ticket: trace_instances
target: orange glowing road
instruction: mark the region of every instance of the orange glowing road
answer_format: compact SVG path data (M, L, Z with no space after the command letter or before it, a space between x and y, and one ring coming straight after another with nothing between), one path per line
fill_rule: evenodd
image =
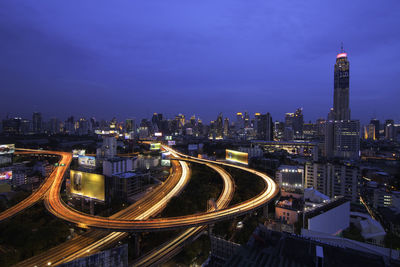
M84 256L90 255L96 253L125 238L128 236L126 232L109 232L91 229L85 233L61 244L43 253L34 256L17 264L16 266L48 266L48 262L52 265L56 265ZM127 208L122 210L111 216L111 218L135 219L142 215L141 214L150 209L168 192L175 188L181 179L183 179L187 182L187 177L183 177L183 168L187 168L187 164L184 162L172 161L172 171L166 181L147 194L142 198ZM182 183L180 190L182 190L186 183ZM149 215L153 216L158 212L153 210L155 212Z
M56 178L49 191L48 196L45 200L46 208L55 215L60 218L76 224L81 227L92 227L100 229L109 229L119 231L129 231L133 232L154 231L174 229L205 225L232 218L247 213L264 205L278 194L279 188L272 179L265 174L245 167L220 162L190 158L191 161L206 164L217 164L241 169L254 174L262 178L266 185L263 191L255 197L239 204L223 209L217 211L200 213L186 216L145 220L147 213L134 220L120 219L113 219L90 215L75 210L64 203L61 199L59 194L63 180L62 174ZM152 209L156 210L161 208L162 202L154 206ZM164 148L172 152L173 157L179 154L167 147ZM166 195L167 196L175 194L173 190Z
M129 216L129 214L124 214L127 216L115 216L108 218L89 215L75 210L64 203L60 196L60 190L66 171L70 164L72 159L71 153L36 150L26 150L34 153L53 154L61 156L60 164L65 164L65 167L58 167L45 182L46 184L41 194L39 199L45 195L45 203L48 210L58 217L76 224L84 228L91 227L101 229L130 232L154 231L163 230L192 227L179 236L171 243L169 253L166 249L164 255L159 255L165 257L174 250L185 240L196 233L196 231L205 225L232 218L244 214L261 207L267 203L278 194L279 189L273 180L263 173L253 170L249 168L226 163L201 159L193 158L177 152L165 146L179 162L182 167L181 178L173 188L157 198L153 205L144 211L139 211L136 216ZM164 207L170 198L179 192L185 184L189 176L189 170L185 161L191 161L209 166L218 165L241 169L254 174L262 178L265 183L265 187L261 193L253 198L233 206L212 211L179 217L148 219L151 216L155 214ZM119 233L115 232L107 235L103 232L98 236L90 237L83 240L85 250L79 249L74 252L65 251L64 255L58 263L64 262L97 251L114 242L120 240L126 233ZM225 189L233 195L233 187ZM225 202L229 199L226 195ZM82 248L82 244L77 247ZM19 210L22 210L23 205Z
M145 255L136 260L133 264L133 266L155 266L161 264L174 256L179 253L185 244L194 237L202 232L207 226L199 226L197 227L192 227L186 230L171 240L154 249ZM234 193L234 183L232 178L223 168L216 166L212 164L207 164L208 167L212 168L219 173L223 180L223 189L221 194L216 202L217 209L226 208L229 204L233 197ZM212 208L208 210L210 213L213 209Z
M62 167L57 167L43 182L38 189L31 194L31 195L12 207L0 213L0 222L15 215L25 209L30 207L43 198L52 185L55 179L59 179L63 177L66 170L70 164L72 159L72 155L70 153L53 151L38 150L20 149L16 149L20 151L24 151L20 154L29 153L44 154L57 155L61 157L59 164L66 164Z

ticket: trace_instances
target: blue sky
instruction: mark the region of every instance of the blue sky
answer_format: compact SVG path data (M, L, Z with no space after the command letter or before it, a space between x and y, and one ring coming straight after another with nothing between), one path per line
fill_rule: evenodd
M41 111L45 117L92 116L103 118L150 117L153 112L163 113L170 117L178 113L195 114L207 121L216 118L219 112L231 117L238 111L259 112L270 112L275 120L282 120L285 112L292 112L298 107L302 107L307 121L326 116L333 101L333 66L342 40L350 62L350 97L352 116L365 122L372 117L400 119L398 106L400 98L400 2L395 0L383 1L247 1L243 0L197 1L102 1L2 0L0 4L0 83L2 104L0 108L0 117L4 118L7 113L30 118L33 110Z

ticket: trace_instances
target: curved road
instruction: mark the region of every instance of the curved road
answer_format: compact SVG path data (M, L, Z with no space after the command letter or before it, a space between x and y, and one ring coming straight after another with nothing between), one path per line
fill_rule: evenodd
M95 253L128 236L127 233L109 232L91 229L85 233L59 245L45 252L18 263L16 266L48 266L48 263L55 265L63 263L77 258ZM147 211L157 204L161 200L160 196L164 196L168 192L175 188L181 180L180 189L175 191L179 194L190 178L190 172L186 163L175 161L172 166L173 168L172 172L165 182L146 195L135 203L111 216L109 218L138 219L145 211L150 216L154 215L159 211L153 209L153 213L149 214Z
M133 266L155 266L161 264L174 256L180 252L183 247L189 240L197 235L203 231L207 226L199 226L197 227L192 227L186 230L182 233L153 250L136 260L133 264ZM233 197L234 193L234 183L232 177L223 168L207 163L208 167L212 168L220 174L223 179L223 188L222 193L216 202L217 209L226 208L229 204ZM212 208L208 210L210 212L214 209Z
M53 151L37 150L17 149L23 151L29 151L40 154L49 154L61 156L59 164L66 164L62 167L57 167L43 182L38 189L29 196L17 204L4 211L0 213L0 222L17 214L25 209L30 207L43 198L52 185L55 180L63 177L66 170L70 164L72 157L71 153Z
M62 176L58 177L54 182L45 201L46 206L50 212L60 218L76 224L81 227L92 227L100 229L108 229L120 231L130 231L135 232L164 230L184 228L209 224L235 217L239 215L247 213L264 205L276 196L279 192L279 188L272 179L265 174L249 168L226 163L206 160L202 160L194 158L188 158L187 160L200 163L206 163L217 164L241 169L254 174L262 178L266 185L264 189L260 194L253 198L236 205L223 209L217 211L200 213L186 216L166 218L160 218L148 220L144 220L147 214L147 212L135 220L123 219L112 219L90 215L77 211L65 204L61 199L59 194L63 180ZM153 209L160 209L160 206L154 206ZM173 190L167 194L176 194ZM178 154L171 149L174 156Z

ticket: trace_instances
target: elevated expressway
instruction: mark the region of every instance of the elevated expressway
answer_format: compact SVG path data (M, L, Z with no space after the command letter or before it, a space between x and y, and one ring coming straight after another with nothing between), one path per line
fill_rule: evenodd
M57 155L61 157L60 164L65 164L65 167L57 167L43 182L38 189L29 196L17 204L4 211L0 213L0 222L17 214L25 209L30 207L43 198L50 188L55 180L61 178L59 177L64 177L64 173L70 164L72 160L72 154L65 152L52 151L40 150L18 149L20 154L26 154L31 153L42 154Z
M245 167L219 162L191 158L176 152L171 149L167 149L172 152L172 155L178 159L181 165L187 164L182 160L192 161L208 165L212 165L216 164L240 169L257 175L264 180L266 186L260 194L249 200L225 209L225 205L221 205L221 209L187 216L167 218L147 219L164 207L167 201L163 203L162 199L167 199L177 193L177 191L165 191L160 201L145 210L140 205L131 210L124 211L111 217L107 218L85 214L71 208L62 201L59 194L64 176L67 167L60 167L52 173L50 181L53 181L50 186L46 195L45 202L47 208L56 216L74 223L84 228L88 227L118 231L122 231L122 233L114 232L110 234L103 231L90 230L84 235L72 240L52 249L49 258L39 255L18 264L18 266L41 266L42 264L30 264L38 261L37 257L40 257L40 263L46 263L57 264L96 252L125 237L127 232L155 231L173 229L193 227L185 231L172 242L163 247L170 247L163 250L163 257L174 250L179 246L188 238L196 233L205 225L228 219L247 213L260 207L266 204L278 194L279 189L272 179L260 172ZM62 157L60 162L68 166L72 158L71 154L64 152L55 152ZM180 179L176 186L182 187L185 184ZM51 151L38 151L41 153L55 153ZM178 155L186 158L181 160ZM67 246L70 241L73 245ZM140 202L144 204L146 201Z
M199 226L197 227L192 227L179 234L178 236L168 241L144 255L138 259L134 262L133 266L153 266L158 265L166 261L174 256L180 252L184 245L188 242L194 237L202 232L207 226ZM223 189L221 194L216 202L216 209L226 208L229 204L233 197L234 193L234 183L232 178L225 170L220 167L207 163L208 167L212 168L218 172L223 179ZM209 212L213 211L213 208L211 208L207 211Z
M112 232L90 229L85 233L61 244L45 252L18 263L16 266L48 266L48 264L55 265L63 263L80 257L89 255L98 252L127 237L128 234L124 232ZM174 189L175 194L179 194L189 180L190 176L190 170L185 162L174 161L172 164L172 172L166 181L135 203L111 216L110 219L117 218L134 220L137 219L147 219L151 216L154 216L160 210L152 208L155 206L162 207L160 200L164 206L173 196L166 194Z
M233 206L226 208L210 212L199 213L186 216L166 218L159 218L147 220L143 219L146 214L135 220L114 218L107 218L85 214L74 209L65 204L61 199L59 193L61 188L63 177L56 179L49 191L48 196L45 200L46 208L55 215L60 218L76 224L84 228L88 227L100 229L106 229L118 231L140 232L168 230L198 226L210 224L236 217L240 215L248 213L265 205L278 194L279 188L272 179L265 174L246 167L220 162L206 160L202 160L194 158L186 158L188 160L199 163L208 164L215 164L240 169L258 176L263 180L266 186L260 194L248 200ZM156 205L153 209L160 209Z

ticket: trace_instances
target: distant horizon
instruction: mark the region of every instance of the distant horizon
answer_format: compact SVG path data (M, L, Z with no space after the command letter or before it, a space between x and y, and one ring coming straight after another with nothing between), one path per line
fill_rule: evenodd
M116 116L110 116L106 118L89 115L73 115L73 114L63 117L52 116L48 116L39 111L35 111L26 117L27 116L14 115L10 114L9 118L18 118L18 117L32 121L32 116L34 112L38 112L42 114L42 120L47 121L51 120L52 118L56 118L62 121L66 121L69 117L73 116L75 121L81 118L89 119L94 117L98 121L104 120L105 121L111 121L115 117L118 122L125 122L126 119L136 119L136 124L139 124L142 119L148 119L150 122L153 114L152 112L148 117L129 116L125 118L121 118ZM212 121L215 121L217 118L219 113L217 113L213 119L207 120L202 117L195 114L190 115L182 113L177 113L173 115L168 115L164 113L160 112L155 112L163 115L163 119L173 119L176 115L181 114L185 115L185 120L189 120L192 115L196 115L196 119L200 118L203 123L208 124ZM396 123L400 123L400 120L393 119L395 117L379 118L375 118L371 117L371 118L365 121L360 120L356 118L350 118L353 120L359 120L361 124L369 124L370 120L374 119L378 119L382 125L386 120L391 119ZM327 116L317 118L313 120L306 119L304 115L304 123L308 123L310 122L315 123L319 119L323 119L327 120ZM236 112L230 116L226 116L222 113L223 118L229 117L230 122L236 121ZM269 112L271 114L273 122L277 121L284 122L285 120L285 114L282 115L283 118L277 119ZM251 119L253 119L256 112L252 113L248 112ZM244 117L245 111L236 111L238 112L242 112ZM6 119L6 115L2 118L0 120ZM286 112L289 113L293 113L295 111ZM268 112L258 112L264 114Z

